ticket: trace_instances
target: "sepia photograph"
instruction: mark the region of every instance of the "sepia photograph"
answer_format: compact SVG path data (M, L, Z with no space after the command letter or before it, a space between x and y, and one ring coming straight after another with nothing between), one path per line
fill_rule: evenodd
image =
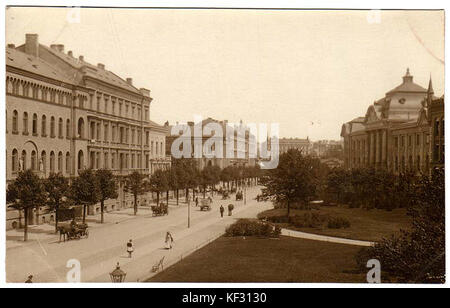
M224 283L231 288L235 283L324 284L446 285L444 117L445 69L445 9L332 9L208 7L151 7L151 1L144 7L5 6L4 170L4 284L11 286L27 283L46 285L143 284L151 288L172 283ZM212 293L195 293L188 290L177 299L179 303L266 302L269 295L262 292L217 296Z

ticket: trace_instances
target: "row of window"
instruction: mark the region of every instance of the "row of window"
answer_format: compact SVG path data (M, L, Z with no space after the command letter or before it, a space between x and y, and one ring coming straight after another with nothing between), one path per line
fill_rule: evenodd
M62 174L64 169L66 174L71 174L71 156L69 152L66 152L65 157L61 151L57 154L53 151L50 152L48 163L46 151L42 151L40 157L38 157L38 153L33 149L29 155L25 149L19 154L18 149L13 149L11 159L12 172L15 173L24 170L30 169L36 171L47 172L47 162L49 165L49 169L50 173L60 172ZM114 169L142 168L142 158L141 154L127 154L121 153L117 155L114 153L111 154L111 159L109 159L109 153L104 153L104 158L102 163L100 158L101 152L90 152L90 168L94 169L103 168L110 168L110 166ZM83 151L80 150L78 154L78 169L84 168L84 158ZM149 170L150 164L150 158L149 154L145 154L145 168ZM118 161L116 157L120 158Z
M141 169L142 167L142 154L126 154L122 153L118 154L114 153L103 153L103 162L101 159L101 153L92 151L90 154L90 168L95 169L104 168L109 169L110 167L113 169L120 169L120 170L129 168L134 169L136 168ZM145 168L148 169L150 165L150 158L149 154L145 154Z
M100 96L96 96L96 105L94 101L94 96L91 96L90 103L90 109L109 114L127 117L138 120L141 120L141 107L139 106L135 107L132 103L125 101L125 111L123 106L124 104L121 100L117 101L116 99L111 99L104 97ZM144 107L144 120L149 120L149 109ZM130 104L131 106L131 115L130 112Z
M29 116L27 112L24 112L22 116L22 133L27 136L30 133L29 128ZM14 109L12 119L12 133L17 134L19 133L19 115L16 109L15 111ZM31 130L32 135L37 136L38 134L38 124L39 120L37 115L35 112L32 117L32 121ZM40 120L41 124L41 136L46 138L47 134L47 119L46 115L42 115ZM53 115L50 119L50 137L56 137L56 120ZM61 118L59 118L58 123L58 137L63 138L64 136L64 120ZM67 138L70 138L70 121L68 118L65 122L65 133ZM8 118L6 113L6 130L8 133Z
M42 151L39 159L35 150L32 150L30 154L30 159L28 159L28 153L24 150L19 154L18 150L13 148L12 155L12 172L18 172L18 171L30 169L34 171L38 171L47 172L47 155L46 151ZM55 151L51 151L49 157L50 173L59 172L63 173L63 164L65 159L65 171L68 175L70 172L71 164L71 160L70 153L66 151L65 158L64 157L63 152L60 151L56 157Z

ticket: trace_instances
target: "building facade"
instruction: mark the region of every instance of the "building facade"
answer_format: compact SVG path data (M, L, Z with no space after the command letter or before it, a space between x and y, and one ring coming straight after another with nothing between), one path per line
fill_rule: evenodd
M77 177L79 170L104 168L111 169L115 175L121 177L136 171L149 175L152 168L152 162L165 160L165 131L163 127L150 120L150 105L152 100L149 89L134 87L131 78L123 79L106 69L104 64L93 65L85 61L83 56L75 58L72 51L64 53L64 45L55 44L48 47L39 43L38 34L27 34L25 44L17 47L9 43L6 49L6 171L7 183L15 179L19 171L31 169L41 177L45 178L51 173L60 173L69 178ZM118 200L108 200L106 208L110 210L133 206L132 199L123 190L123 182L120 180ZM36 217L30 213L31 224L37 224L53 219L53 212ZM8 209L7 227L17 226L18 212ZM89 209L90 215L99 211L99 206L94 206Z
M279 145L279 153L280 155L286 152L291 149L296 149L300 151L305 155L309 155L311 150L311 143L309 139L309 138L304 139L298 138L280 138L278 139Z
M385 94L385 97L374 102L367 110L365 117L359 117L342 125L341 136L344 141L344 165L348 168L356 168L365 167L384 168L397 174L408 170L418 173L428 173L431 166L432 143L436 143L436 162L443 165L443 157L444 141L443 137L444 109L444 98L435 98L431 78L427 89L414 83L413 78L408 69L401 84ZM438 127L436 131L431 129L433 120ZM432 134L436 134L436 138L430 139ZM443 151L440 157L439 151Z
M172 151L172 144L177 141L191 146L190 157L184 157L195 160L197 165L200 170L207 166L217 166L222 169L231 166L255 166L257 150L256 138L251 135L247 127L242 123L235 125L230 125L227 120L221 121L211 118L207 118L199 123L188 122L186 127L188 128L190 134L185 134L181 131L172 135L172 130L173 126L166 122L166 155L170 156L174 159ZM227 140L227 130L233 132L234 145L231 145L230 137ZM208 125L222 132L218 134L215 130L204 129ZM255 156L251 155L251 148L256 149ZM196 128L202 132L201 134L194 134ZM241 127L245 132L240 135L239 131ZM195 155L196 152L201 154L201 158ZM227 151L231 154L227 156ZM221 151L218 146L222 147Z

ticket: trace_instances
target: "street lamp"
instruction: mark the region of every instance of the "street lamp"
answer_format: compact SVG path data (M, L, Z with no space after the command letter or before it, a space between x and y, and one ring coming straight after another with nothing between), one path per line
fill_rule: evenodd
M114 283L120 283L124 282L126 275L126 273L120 269L119 262L117 262L116 269L111 272L110 275L111 281Z

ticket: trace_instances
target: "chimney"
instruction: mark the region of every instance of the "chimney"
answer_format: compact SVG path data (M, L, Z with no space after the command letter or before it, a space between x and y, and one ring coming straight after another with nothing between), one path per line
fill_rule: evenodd
M56 50L57 50L57 44L51 44L50 47L51 49Z
M68 56L73 57L73 52L72 51L68 51Z
M79 56L79 61L82 62L84 62L84 56L82 55Z
M97 67L104 70L105 69L105 65L101 63L99 63L98 62Z
M130 85L132 85L132 78L126 78L126 82Z
M39 57L39 47L38 34L26 34L25 51L27 54L37 57Z
M62 53L64 53L64 45L63 44L59 44L57 45L56 46L58 51Z
M15 44L7 44L7 47L10 48L15 48Z

